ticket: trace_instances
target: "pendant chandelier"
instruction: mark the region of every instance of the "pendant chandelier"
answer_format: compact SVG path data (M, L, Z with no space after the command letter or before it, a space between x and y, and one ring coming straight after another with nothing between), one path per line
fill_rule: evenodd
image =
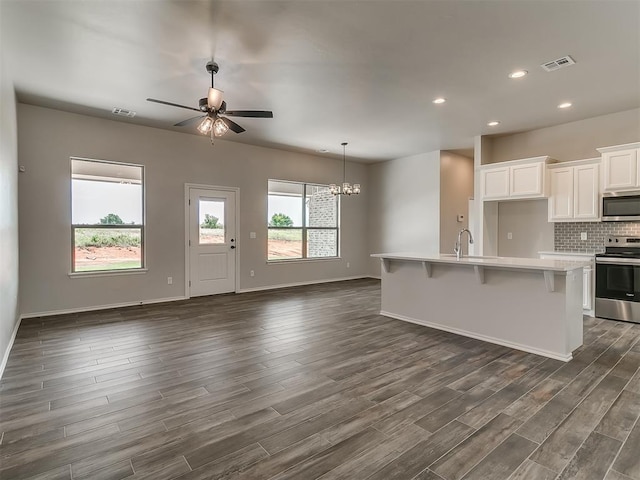
M360 193L360 184L356 183L352 185L346 181L346 148L347 142L343 142L341 145L343 146L343 180L342 185L330 184L329 186L330 192L334 195L356 195Z

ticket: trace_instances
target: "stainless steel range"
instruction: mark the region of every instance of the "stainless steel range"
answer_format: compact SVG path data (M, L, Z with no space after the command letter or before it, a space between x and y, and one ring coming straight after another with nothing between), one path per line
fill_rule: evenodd
M596 255L596 290L595 313L597 317L640 323L640 237L609 237L606 242L605 253Z

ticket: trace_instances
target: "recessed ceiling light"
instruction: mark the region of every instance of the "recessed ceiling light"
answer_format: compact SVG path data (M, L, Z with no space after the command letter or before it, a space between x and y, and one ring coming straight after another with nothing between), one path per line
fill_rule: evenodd
M446 102L446 99L441 97L434 99L433 102L435 104L441 104Z
M327 149L319 149L317 150L316 151L316 152L321 153L327 153L330 151Z
M527 75L528 71L524 70L518 70L511 72L508 76L513 79L521 78Z
M496 121L492 121L487 123L488 126L496 126L500 124L500 122Z
M564 102L560 104L559 104L557 108L561 109L565 109L571 107L572 105L572 103L568 102Z

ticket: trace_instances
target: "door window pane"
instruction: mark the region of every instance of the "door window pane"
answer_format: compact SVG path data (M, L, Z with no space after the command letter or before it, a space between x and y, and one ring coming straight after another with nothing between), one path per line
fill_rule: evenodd
M221 244L225 243L225 201L222 199L203 199L202 197L199 201L199 244Z
M297 259L302 258L302 229L268 229L268 260Z
M142 228L89 228L75 227L74 232L74 263L76 272L129 269L142 267L142 252L141 248Z

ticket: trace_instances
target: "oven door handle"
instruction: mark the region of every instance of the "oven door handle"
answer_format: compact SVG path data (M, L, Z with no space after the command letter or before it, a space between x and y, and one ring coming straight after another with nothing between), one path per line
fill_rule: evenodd
M596 264L612 264L624 266L640 266L640 259L632 258L607 257L606 257L596 257Z

